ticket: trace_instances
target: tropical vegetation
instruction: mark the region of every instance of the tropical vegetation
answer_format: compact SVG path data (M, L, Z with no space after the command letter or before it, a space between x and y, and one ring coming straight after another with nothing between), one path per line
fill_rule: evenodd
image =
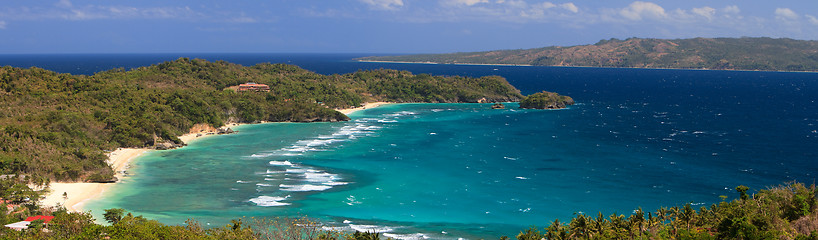
M535 227L521 231L515 238L522 240L545 239L551 240L556 239L799 239L818 239L818 190L815 185L807 186L801 183L791 183L759 191L751 195L747 186L740 186L736 188L740 197L730 202L725 201L696 209L691 203L683 206L663 207L653 212L647 212L638 207L630 216L618 214L590 216L579 212L567 222L553 221L541 231Z
M565 222L555 219L543 228L532 227L523 230L515 236L518 240L593 239L786 239L803 240L818 239L818 188L814 185L809 186L794 182L758 191L754 195L747 186L737 186L737 198L727 202L727 196L722 196L722 202L696 208L691 204L660 208L652 212L638 208L630 215L598 213L594 216L579 212L571 219ZM52 215L56 217L48 224L33 223L28 230L17 231L6 228L0 229L0 239L356 239L379 239L379 233L361 232L348 233L324 229L320 223L308 218L245 218L233 220L224 227L206 228L191 218L182 226L167 225L139 216L134 216L122 209L107 209L103 215L107 225L96 224L89 213L69 213L63 208L40 208L35 205L28 208L18 207L10 211L0 211L0 223L16 222L33 215ZM7 204L0 204L0 209L6 209ZM498 239L511 239L505 235Z
M175 136L186 134L193 125L202 123L217 127L229 122L248 123L265 121L280 122L346 121L348 117L333 109L358 106L365 102L378 101L403 102L476 102L483 98L493 101L517 101L522 95L503 78L494 76L476 78L435 76L385 69L364 71L341 75L322 75L287 64L260 64L248 67L221 61L213 62L197 59L180 58L176 60L130 70L116 69L100 72L91 76L62 74L38 68L0 67L0 175L18 175L12 178L43 185L53 180L64 181L113 181L113 172L106 162L105 152L121 147L150 147L162 143L184 144ZM247 82L253 82L270 85L270 92L238 92L229 87Z
M571 97L567 96L559 95L558 93L543 91L538 93L536 93L522 98L519 104L520 108L535 109L560 109L565 108L569 105L573 105L574 101Z

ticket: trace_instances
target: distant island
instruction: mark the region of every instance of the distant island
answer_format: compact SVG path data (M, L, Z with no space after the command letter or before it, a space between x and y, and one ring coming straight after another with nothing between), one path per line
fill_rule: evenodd
M531 109L561 109L565 108L569 105L573 105L575 102L571 97L567 96L563 96L553 92L544 91L537 93L525 97L519 102L520 108Z
M553 66L588 67L637 68L698 69L725 70L788 71L818 71L818 41L795 40L784 38L779 39L769 38L704 38L682 39L656 39L631 38L624 40L614 39L604 40L592 45L584 45L565 47L556 46L530 49L486 51L442 54L426 54L395 56L364 57L356 60L361 61L420 63L457 64Z

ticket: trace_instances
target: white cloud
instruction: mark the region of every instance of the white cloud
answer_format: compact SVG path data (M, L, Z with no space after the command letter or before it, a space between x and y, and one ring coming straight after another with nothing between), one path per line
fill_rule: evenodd
M565 9L574 13L578 13L579 10L577 6L576 6L572 3L568 2L570 3L566 3L559 5L564 9Z
M619 11L620 15L628 19L633 20L641 20L646 18L651 19L661 19L666 17L667 15L664 9L660 6L654 3L648 2L635 1L625 8Z
M487 3L490 1L486 0L447 0L445 1L449 4L456 5L464 5L471 6L480 3ZM498 3L502 3L502 1L498 1Z
M716 12L717 11L713 8L709 7L705 6L707 7L697 8L693 8L692 11L694 14L702 16L708 19L708 20L712 20Z
M814 17L816 16L809 15L805 15L807 18L809 22L810 23L814 25L818 25L818 18Z
M797 14L792 10L788 8L777 8L775 11L776 19L783 20L795 20L799 18L799 15Z
M4 21L0 21L0 29L6 29L7 23Z
M727 14L739 14L740 12L740 11L739 7L735 5L733 5L725 7L722 11Z
M56 5L56 6L66 8L72 8L73 6L73 4L69 1L71 0L60 0Z
M123 6L97 6L91 5L83 7L70 9L54 16L70 20L84 20L107 19L162 19L185 18L189 18L197 15L193 10L188 7L164 7L142 8Z
M360 1L373 7L374 8L382 10L396 10L399 8L404 6L403 0L360 0Z

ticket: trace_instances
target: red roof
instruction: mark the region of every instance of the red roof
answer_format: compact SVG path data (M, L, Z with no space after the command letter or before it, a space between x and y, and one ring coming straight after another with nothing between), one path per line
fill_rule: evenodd
M38 216L29 217L24 220L24 221L28 221L30 222L36 220L42 219L44 222L45 223L49 223L54 217L55 216L50 216L36 215Z

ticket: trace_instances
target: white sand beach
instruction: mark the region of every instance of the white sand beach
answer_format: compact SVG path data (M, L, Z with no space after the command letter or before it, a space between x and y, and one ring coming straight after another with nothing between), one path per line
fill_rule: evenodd
M390 102L373 102L371 103L365 103L363 106L354 108L342 109L335 109L338 111L347 115L357 111L373 108L384 105L389 104L394 104Z
M66 183L51 183L49 187L50 192L46 196L41 202L43 206L54 206L61 205L70 211L81 211L81 205L86 201L103 193L109 187L113 185L109 183L93 183L70 182ZM115 176L119 179L123 178L129 162L143 153L150 150L145 148L121 148L110 153L108 162L115 171Z
M41 202L41 206L64 206L67 210L78 212L82 211L82 205L90 199L95 198L101 195L109 188L117 183L95 183L73 182L57 182L50 184L49 188L50 192L46 196ZM130 162L144 153L153 149L145 148L120 148L108 154L108 162L114 170L116 178L120 180L126 177L126 173ZM178 137L185 143L188 144L195 140L210 136L216 136L216 129L203 124L197 124L186 134ZM386 102L374 102L372 103L366 103L361 107L345 109L335 109L345 114L350 114L356 111L378 107L390 103ZM243 124L229 123L224 127L235 127Z
M82 211L82 205L88 200L99 196L109 188L115 185L115 183L95 183L73 182L58 182L50 184L49 188L50 192L46 196L41 202L42 206L64 206L67 210L77 212ZM120 148L108 154L108 162L115 171L115 177L120 180L126 177L126 172L131 161L146 152L153 150L146 148ZM190 133L180 136L179 139L188 144L195 140L210 136L217 135L208 133L215 133L215 128L207 128L205 129L193 128ZM234 127L241 124L232 124L225 125L228 127Z

